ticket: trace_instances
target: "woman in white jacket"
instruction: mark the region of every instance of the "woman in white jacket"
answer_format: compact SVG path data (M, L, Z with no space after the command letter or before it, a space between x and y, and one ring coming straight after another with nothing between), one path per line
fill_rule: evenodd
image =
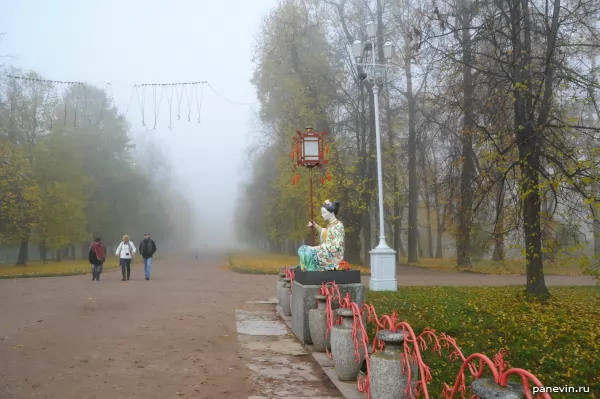
M130 279L131 261L133 256L136 252L136 248L135 243L131 242L128 235L124 235L123 240L118 247L115 253L120 259L120 263L122 271L122 281L128 280Z

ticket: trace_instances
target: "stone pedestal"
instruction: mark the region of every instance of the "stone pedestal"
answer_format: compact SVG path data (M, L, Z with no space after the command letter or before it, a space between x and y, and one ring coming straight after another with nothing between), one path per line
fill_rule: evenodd
M365 352L359 346L359 353L361 357L358 362L355 356L355 346L353 336L353 314L352 310L346 309L342 309L338 311L338 315L342 316L342 324L333 326L331 338L331 352L335 368L336 374L339 380L344 381L355 381L360 371ZM362 339L362 334L357 331L357 337L360 343Z
M309 310L309 323L310 335L314 350L317 352L326 352L327 348L329 348L329 338L327 335L326 296L321 295L317 295L316 299L318 303L318 308Z
M302 285L295 281L292 283L292 300L291 304L292 312L292 330L297 337L304 343L308 344L312 343L310 336L309 321L309 310L317 308L317 301L315 297L321 285ZM361 307L365 299L365 286L361 283L356 283L352 284L338 284L342 297L349 293L352 301ZM339 304L334 302L332 306L334 310L339 308ZM321 272L312 272L317 274Z
M521 399L526 397L523 385L518 383L509 382L507 387L502 387L496 384L492 378L482 378L471 383L471 389L472 393L482 399Z
M280 303L281 305L280 298L280 291L283 287L284 286L284 282L283 280L285 277L285 273L280 272L279 275L279 279L276 284L276 290L277 294L276 297Z
M374 353L370 357L370 377L371 397L374 399L403 399L410 398L411 394L407 395L408 377L408 373L403 373L402 356L404 349L404 336L402 332L393 332L389 330L380 330L377 334L377 338L385 343L383 351ZM411 367L412 387L414 390L415 381L419 379L419 371L418 367L415 363L411 362L410 367Z
M371 261L371 276L369 288L373 291L397 291L396 268L396 253L393 249L384 247L382 248L378 247L370 251Z

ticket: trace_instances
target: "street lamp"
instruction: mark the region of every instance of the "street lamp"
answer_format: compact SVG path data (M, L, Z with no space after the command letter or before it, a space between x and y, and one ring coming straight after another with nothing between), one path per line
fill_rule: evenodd
M301 166L309 169L309 181L310 221L314 220L313 191L313 168L317 167L320 168L328 164L328 160L324 159L324 147L325 147L325 153L328 153L328 147L324 145L324 139L328 132L314 132L313 127L306 127L305 132L297 131L297 137L293 137L294 147L292 151L292 159L296 159L296 167ZM315 246L314 226L311 226L311 245ZM295 184L300 175L296 175L291 184Z
M397 291L396 268L396 251L389 247L386 242L384 220L384 206L382 168L381 143L379 112L379 84L384 83L386 70L390 65L376 63L376 48L378 28L377 24L372 21L366 24L366 28L369 38L372 63L362 63L366 43L356 40L352 45L352 52L357 65L365 69L367 73L360 76L361 81L365 79L373 84L376 137L377 165L378 189L379 221L380 236L378 246L370 251L372 275L370 282L370 289L374 291ZM387 42L383 46L384 57L388 61L393 57L394 53L393 43Z

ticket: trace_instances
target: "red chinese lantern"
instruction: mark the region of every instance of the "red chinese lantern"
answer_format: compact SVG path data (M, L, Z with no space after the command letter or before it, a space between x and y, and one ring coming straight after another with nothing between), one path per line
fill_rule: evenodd
M331 174L328 170L327 176L327 180L330 181L331 179Z
M329 145L326 145L325 148L325 153L328 154L329 152Z
M324 176L321 176L321 184L324 184L325 180Z
M300 179L300 176L298 172L296 175L296 181L297 183Z

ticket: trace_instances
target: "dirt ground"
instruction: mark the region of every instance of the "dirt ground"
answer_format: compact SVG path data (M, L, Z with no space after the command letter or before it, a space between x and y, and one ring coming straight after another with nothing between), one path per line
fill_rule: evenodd
M219 269L225 258L212 253L199 261L187 259L161 259L154 262L151 281L145 281L142 266L133 267L131 281L121 282L120 271L103 273L100 282L91 281L91 275L67 277L0 280L0 398L102 399L149 398L163 399L178 398L248 398L252 392L244 353L240 351L236 331L235 308L250 300L262 300L274 295L275 276L252 276L236 274Z

